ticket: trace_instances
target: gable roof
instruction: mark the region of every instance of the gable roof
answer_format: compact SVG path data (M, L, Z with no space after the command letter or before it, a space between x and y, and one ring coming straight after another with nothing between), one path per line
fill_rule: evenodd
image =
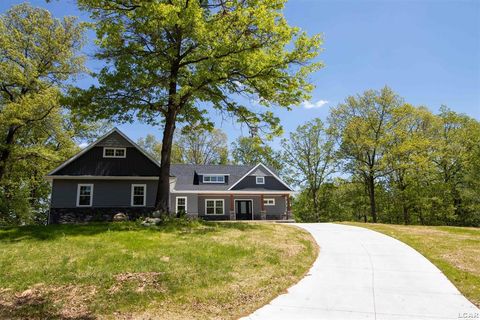
M270 169L268 167L261 163L259 163L246 173L240 178L232 185L227 189L230 190L231 190L246 177L251 174L257 169L261 166L262 167L265 169L282 184L288 189L291 191L293 191L293 189L288 185Z
M270 169L261 163L254 165L203 165L181 164L171 164L170 175L176 178L174 190L179 192L184 191L229 191L246 177L250 175L261 166L290 191L294 190L285 183ZM201 184L195 181L197 175L207 175L209 174L218 174L228 176L225 184Z
M118 134L139 151L150 160L157 166L160 167L160 164L150 155L134 142L127 136L117 128L115 127L97 140L86 147L56 168L47 174L48 177L53 175L66 166L87 152L110 136L115 133Z
M176 178L175 190L194 191L225 191L253 167L252 165L203 165L181 164L172 164L170 170L170 174ZM194 181L196 175L207 175L212 174L228 175L227 184L199 184Z

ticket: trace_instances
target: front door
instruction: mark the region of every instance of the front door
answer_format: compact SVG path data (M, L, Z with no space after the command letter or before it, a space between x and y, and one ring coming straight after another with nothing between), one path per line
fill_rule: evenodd
M235 200L236 206L236 219L239 220L253 220L252 217L252 200Z

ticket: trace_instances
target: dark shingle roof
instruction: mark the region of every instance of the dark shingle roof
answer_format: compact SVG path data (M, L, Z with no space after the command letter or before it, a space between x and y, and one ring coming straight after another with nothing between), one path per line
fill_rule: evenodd
M202 165L180 164L171 164L170 175L176 177L175 190L181 191L200 190L207 190L216 191L227 190L256 165ZM221 174L228 175L228 184L195 184L195 172L197 175L210 174Z

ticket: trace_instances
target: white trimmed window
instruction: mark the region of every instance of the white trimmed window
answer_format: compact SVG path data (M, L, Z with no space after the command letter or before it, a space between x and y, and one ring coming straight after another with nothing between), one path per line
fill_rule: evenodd
M224 213L224 200L222 199L206 199L205 202L205 214L208 215L223 215Z
M186 213L187 211L187 197L176 197L176 213L182 212Z
M274 206L275 204L275 199L273 198L264 198L264 205L267 206Z
M77 191L77 207L90 207L92 206L93 194L93 184L78 184Z
M103 157L106 158L125 158L126 156L126 148L118 148L104 147L103 150Z
M265 177L263 176L257 176L256 179L256 184L265 184Z
M145 206L146 202L146 184L132 184L131 191L131 206Z
M225 175L221 175L215 174L217 175L203 175L203 183L225 183Z

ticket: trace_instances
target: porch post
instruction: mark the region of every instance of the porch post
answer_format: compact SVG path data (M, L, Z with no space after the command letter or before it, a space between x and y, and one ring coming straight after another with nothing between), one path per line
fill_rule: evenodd
M265 195L261 194L260 199L261 213L260 211L261 215L261 220L266 220L266 212L264 202L264 196Z
M230 220L236 220L236 218L234 206L234 198L233 194L230 194L230 211L229 209L230 216Z
M286 214L287 221L290 217L291 213L291 199L289 193L287 196L286 194L287 202L287 216Z

